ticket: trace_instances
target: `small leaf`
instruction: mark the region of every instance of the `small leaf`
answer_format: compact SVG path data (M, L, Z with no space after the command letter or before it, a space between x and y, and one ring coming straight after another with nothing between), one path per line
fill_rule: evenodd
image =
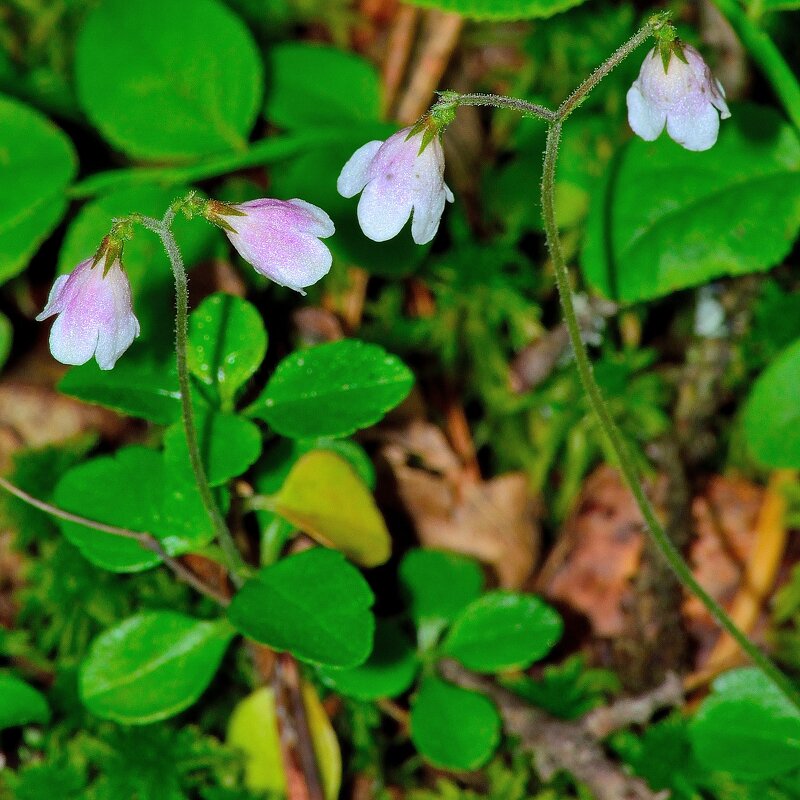
M442 626L450 623L464 607L480 596L484 581L484 577L480 567L474 560L459 554L435 550L414 549L405 555L400 565L399 574L402 588L412 617L418 625L428 624Z
M412 684L419 667L415 651L412 644L398 624L388 621L378 622L375 633L373 650L368 660L360 666L350 669L339 669L331 667L318 667L318 674L323 683L338 693L364 701L396 697L404 693Z
M150 534L159 539L167 552L174 555L198 549L212 540L214 533L190 474L167 467L161 453L137 446L120 449L114 456L96 458L70 469L59 481L54 494L55 503L66 510L95 521ZM59 525L65 537L93 564L115 572L137 572L160 564L160 557L133 540L95 530L73 522L58 520Z
M279 434L293 438L336 437L345 436L375 423L407 396L413 384L413 375L399 359L386 353L382 348L356 340L343 340L310 348L290 355L279 364L261 395L249 409L249 413L264 420Z
M75 69L78 98L90 119L111 143L133 157L157 160L184 160L232 149L244 150L262 99L262 70L257 48L246 27L237 16L216 0L136 0L106 0L91 11L77 39ZM209 46L209 32L213 30L213 46Z
M479 672L497 672L508 669L525 668L548 653L563 633L563 621L554 609L536 597L505 591L493 591L472 602L456 619L443 645L443 653L456 659L469 669Z
M774 468L800 468L800 405L797 401L797 388L800 384L800 341L797 341L782 352L757 379L746 402L743 417L743 431L749 450L762 465Z
M247 582L234 597L228 609L229 620L242 634L277 650L290 652L299 659L312 663L343 667L354 667L364 662L371 651L375 620L369 610L374 600L371 590L359 572L346 562L342 554L326 549L316 548L290 557L260 570L257 577Z
M245 785L251 792L267 792L282 796L286 795L286 781L281 755L274 692L271 687L262 687L237 704L231 716L226 743L244 752L246 756L244 778ZM337 800L341 781L341 755L337 739L327 715L314 689L310 684L303 682L302 693L315 754L321 775L326 800Z
M704 700L690 725L690 735L697 758L708 769L729 772L737 778L748 781L765 780L787 773L800 767L800 713L760 671L754 668L732 670L719 678L713 683L713 693Z
M477 769L488 761L499 743L501 723L496 709L490 700L481 694L455 686L435 677L429 677L423 683L413 703L411 713L411 738L420 753L432 764L448 769L471 770Z
M324 545L338 549L354 562L367 567L377 566L388 560L391 552L391 540L383 518L369 490L349 464L337 454L329 450L314 450L301 457L292 468L275 500L278 513Z
M195 421L201 454L209 484L214 488L245 472L259 458L262 442L261 433L256 425L249 420L233 414L207 411L196 406ZM191 468L183 421L181 420L169 428L164 437L165 459L169 466L178 465L185 470Z
M9 674L0 674L0 730L7 728L35 723L47 723L50 717L50 711L45 697L38 691L23 681Z
M224 621L210 622L200 621L171 611L151 611L135 615L101 634L92 644L88 655L80 668L79 683L80 695L87 708L97 716L125 724L145 724L168 718L191 706L205 690L216 672L233 634Z
M0 184L3 188L0 198L0 284L17 275L25 266L28 260L59 222L67 208L66 189L77 172L77 159L71 142L65 134L37 111L17 101L0 95Z
M264 357L267 347L267 336L261 316L253 305L243 299L223 293L217 293L207 298L191 313L190 322L188 359L190 370L203 384L215 388L225 408L231 406L237 391L256 371Z

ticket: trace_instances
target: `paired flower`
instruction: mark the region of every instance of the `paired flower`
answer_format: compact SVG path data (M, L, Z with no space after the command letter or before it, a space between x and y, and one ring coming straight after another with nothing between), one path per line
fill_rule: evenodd
M86 363L94 356L101 370L110 370L140 332L139 323L132 310L130 285L121 263L118 250L101 247L101 257L94 259L88 259L78 264L69 275L61 275L54 283L46 306L36 318L39 322L53 315L58 315L50 331L50 348L53 357L64 364L75 365Z
M730 117L723 87L712 75L710 69L695 48L675 42L667 44L667 49L658 45L646 56L639 75L627 94L628 118L632 131L648 142L658 138L665 126L670 137L688 150L703 151L712 147L717 140L721 118L725 119Z
M357 211L359 223L365 235L376 242L385 241L397 235L413 213L411 235L417 244L424 244L432 240L438 229L446 201L453 202L453 195L444 181L444 155L438 135L431 136L425 125L403 129L383 142L377 140L369 142L357 150L344 166L337 182L337 189L341 195L348 198L362 192Z
M330 269L332 262L331 251L319 240L332 236L336 230L332 221L322 209L300 199L285 201L263 198L239 204L226 204L211 200L206 207L205 216L223 229L239 254L261 274L279 284L304 294L303 289L319 281Z

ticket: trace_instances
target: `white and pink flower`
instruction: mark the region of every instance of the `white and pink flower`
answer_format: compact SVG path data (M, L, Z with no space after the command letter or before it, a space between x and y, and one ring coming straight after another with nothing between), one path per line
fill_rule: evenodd
M716 144L721 120L730 117L723 87L713 76L708 66L696 49L688 45L679 45L684 60L674 52L670 52L667 69L657 46L646 56L639 75L627 94L628 118L632 130L647 142L659 138L665 126L670 137L689 151L704 151Z
M444 153L437 135L420 151L425 129L409 137L412 128L405 128L384 141L370 141L357 150L344 166L337 182L337 189L341 195L348 198L362 192L357 211L359 223L365 235L372 240L380 242L393 238L399 233L413 213L411 233L416 244L424 244L432 240L438 229L446 201L453 202L453 195L444 181Z
M91 258L81 262L69 274L58 277L51 290L46 306L36 318L39 322L53 315L58 315L50 331L50 349L53 357L64 364L80 365L95 357L101 370L110 370L139 334L140 326L132 310L130 283L117 257L106 270L107 255L103 255L95 264Z
M321 239L334 235L335 227L329 216L321 208L299 199L285 201L263 198L237 204L213 203L211 208L212 220L221 218L228 238L244 260L251 264L258 272L275 282L304 294L303 289L317 282L329 272L332 262L331 252Z

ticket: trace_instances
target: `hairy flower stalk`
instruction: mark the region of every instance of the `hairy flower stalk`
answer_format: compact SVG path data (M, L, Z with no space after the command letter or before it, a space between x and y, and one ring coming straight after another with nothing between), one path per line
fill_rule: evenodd
M98 257L80 262L69 274L58 277L51 290L46 306L36 318L37 322L58 315L50 331L50 349L53 357L64 364L79 365L87 362L94 356L101 370L110 370L139 334L140 326L133 312L130 285L121 263L118 249L109 247L104 243Z

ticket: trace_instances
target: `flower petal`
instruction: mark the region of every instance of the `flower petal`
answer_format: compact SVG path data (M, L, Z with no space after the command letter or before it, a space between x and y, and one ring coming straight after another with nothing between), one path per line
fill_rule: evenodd
M646 141L655 141L663 131L667 118L667 114L645 98L638 85L638 81L632 85L627 94L628 119L631 129L639 136Z
M132 313L116 318L112 326L100 330L95 355L98 364L101 370L109 370L113 368L117 360L130 346L140 332L140 327L137 319Z
M329 215L323 210L315 205L301 199L296 198L286 201L301 210L308 219L309 223L305 230L309 233L321 238L326 238L332 236L335 232L335 226Z
M701 106L670 113L667 118L667 131L672 139L690 151L704 151L709 149L717 142L720 124L719 114L710 102Z
M63 293L65 285L69 279L70 275L61 275L55 281L50 291L47 303L42 311L35 317L36 321L42 321L55 314L59 313L62 309L64 300Z
M79 307L71 306L60 313L51 327L49 342L51 353L55 359L64 364L71 365L81 365L90 360L94 354L98 343L99 329L95 320L82 315Z
M431 241L437 233L445 206L447 194L446 188L443 183L441 190L437 192L428 192L418 197L414 204L412 223L412 238L416 244L425 244Z
M407 222L412 210L413 200L407 182L398 182L393 184L377 177L366 186L359 202L357 212L358 220L363 232L368 238L378 242L386 241L397 235Z
M358 149L345 164L337 180L337 189L340 195L347 198L353 197L363 189L368 180L368 171L373 159L384 142L376 140L367 143Z

